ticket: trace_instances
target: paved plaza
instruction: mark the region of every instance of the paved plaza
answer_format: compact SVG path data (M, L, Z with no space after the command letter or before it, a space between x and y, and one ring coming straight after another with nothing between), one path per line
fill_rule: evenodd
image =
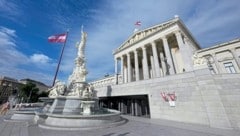
M129 120L126 124L116 127L102 129L90 130L68 131L53 130L49 130L40 128L35 124L31 122L25 122L7 121L3 121L9 116L0 116L0 136L240 136L240 130L232 130L220 129L210 128L206 126L191 124L182 123L163 120L155 119L144 118L128 116L122 116Z

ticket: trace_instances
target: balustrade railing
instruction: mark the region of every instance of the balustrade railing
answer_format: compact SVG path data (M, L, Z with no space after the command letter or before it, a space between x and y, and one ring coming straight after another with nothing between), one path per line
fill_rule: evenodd
M102 87L112 85L121 84L122 82L122 76L120 75L110 75L108 76L98 80L96 80L92 82L89 83L92 85L96 88L97 87Z

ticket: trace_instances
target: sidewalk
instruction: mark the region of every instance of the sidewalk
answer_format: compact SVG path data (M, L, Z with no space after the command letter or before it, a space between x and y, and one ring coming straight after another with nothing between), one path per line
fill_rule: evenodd
M206 126L197 125L193 124L189 124L176 122L164 120L144 118L128 116L122 116L129 120L126 124L116 127L109 128L103 129L88 130L72 131L65 131L41 129L37 125L30 122L3 121L3 116L0 116L0 136L240 136L240 131L234 130L229 130L210 128Z
M182 129L193 131L202 132L212 134L224 136L240 136L240 130L225 129L213 128L207 127L209 126L195 124L185 123L172 121L159 119L155 119L145 118L130 116L122 116L125 118L129 120L132 120L147 123L163 126Z

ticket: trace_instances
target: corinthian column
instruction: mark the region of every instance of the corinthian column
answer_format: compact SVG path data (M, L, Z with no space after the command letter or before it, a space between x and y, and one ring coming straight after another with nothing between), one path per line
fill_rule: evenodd
M174 71L174 67L173 63L172 58L169 47L167 40L167 39L168 38L164 37L161 39L163 40L163 44L166 57L167 61L167 69L168 69L170 74L174 74L175 72Z
M175 33L175 34L177 41L180 51L184 64L184 67L186 71L192 71L193 69L193 68L191 64L192 63L191 56L192 56L189 51L187 46L185 45L184 45L181 33L178 31L176 32Z
M127 69L128 73L127 71L128 77L127 82L131 82L131 79L132 75L131 71L132 67L131 69L131 64L130 51L127 55Z
M143 73L144 79L149 79L149 72L147 60L147 56L146 47L142 47L143 55Z
M164 56L162 51L160 51L160 57L162 69L162 76L165 76L166 74L167 69L166 71L166 65Z
M118 84L118 60L119 59L115 58L115 84Z
M155 74L157 74L153 76L155 77L160 77L160 71L158 57L157 51L156 44L155 42L150 43L152 44L152 49L154 61Z
M119 59L115 58L115 74L118 74L118 60Z
M125 57L121 56L121 72L122 78L122 82L123 84L125 80L124 73L124 58Z
M139 66L138 57L138 53L136 49L134 52L135 68L135 73L136 81L140 80L139 79Z

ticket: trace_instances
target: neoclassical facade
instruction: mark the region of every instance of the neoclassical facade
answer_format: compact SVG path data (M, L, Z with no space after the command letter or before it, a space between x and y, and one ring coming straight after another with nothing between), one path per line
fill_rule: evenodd
M172 20L146 29L141 31L136 32L128 39L114 52L115 64L115 73L120 73L122 76L123 83L153 78L180 73L193 70L193 63L191 59L194 52L200 48L198 44L190 34L190 33L178 17L177 17ZM119 69L118 63L121 64Z
M100 99L100 106L110 108L116 109L127 115L155 118L206 125L210 127L219 128L240 129L240 54L240 39L236 39L207 48L201 49L199 45L178 16L173 19L155 26L136 32L132 35L118 48L113 53L115 61L115 74L95 81L91 82L97 92L97 95Z

